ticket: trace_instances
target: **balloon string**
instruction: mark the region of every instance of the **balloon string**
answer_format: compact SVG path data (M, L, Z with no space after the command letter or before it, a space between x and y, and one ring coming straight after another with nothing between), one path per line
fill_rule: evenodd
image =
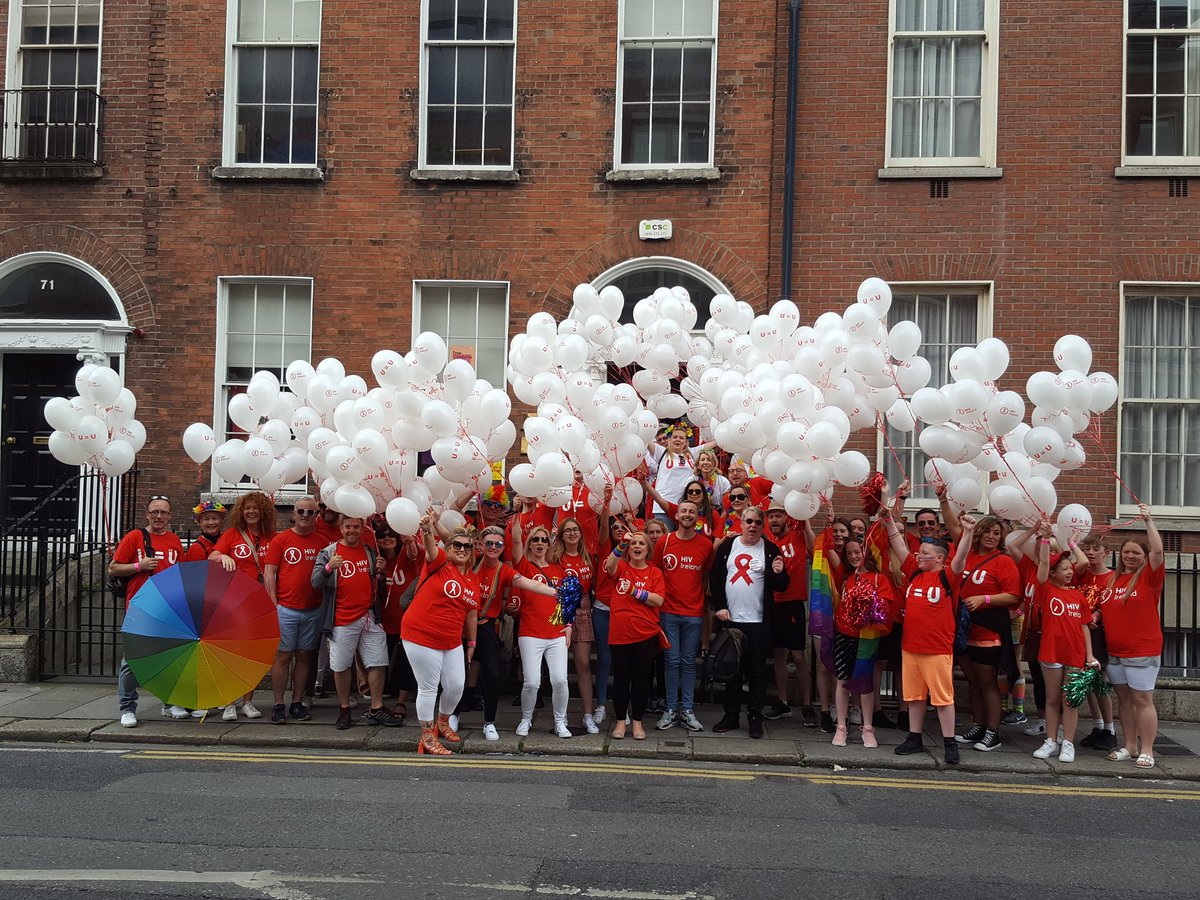
M1140 506L1142 502L1138 496L1122 478L1115 466L1113 461L1102 440L1101 427L1099 418L1095 417L1089 424L1088 428L1083 432L1095 445L1097 452L1101 455L1108 470L1134 501ZM1139 521L1135 519L1129 523Z
M890 454L895 462L900 472L903 476L905 480L910 480L910 476L893 445L887 432L888 427L884 419L883 415L877 412L876 417L876 427L880 430Z
M105 535L105 544L111 548L115 543L113 539L109 514L107 495L107 475L100 471L100 495L102 515L102 519Z

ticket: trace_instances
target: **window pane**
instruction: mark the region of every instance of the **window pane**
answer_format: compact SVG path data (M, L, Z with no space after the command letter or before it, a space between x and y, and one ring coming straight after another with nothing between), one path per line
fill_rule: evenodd
M238 106L237 119L238 124L236 161L240 163L261 163L262 131L262 106Z
M254 327L254 304L255 288L254 284L238 283L233 283L228 286L227 293L228 297L227 330L233 332L252 332Z
M264 0L241 0L240 4L237 35L239 41L262 41L264 32Z
M453 165L454 159L453 151L454 111L452 107L429 107L427 111L426 146L426 160L429 165Z
M627 0L624 7L624 37L631 38L653 36L653 0Z
M690 48L683 50L682 89L682 100L708 101L711 95L710 84L712 53L711 49Z
M1200 156L1200 96L1186 98L1186 131L1184 137L1184 154L1190 156Z
M290 108L285 106L265 106L263 116L263 139L262 162L269 164L287 164L290 160L290 141L291 121Z
M952 55L951 51L952 41L945 39L932 39L924 42L923 92L924 96L949 96L951 92Z
M1184 97L1165 96L1160 95L1156 101L1155 144L1155 156L1171 156L1182 155L1183 135Z
M683 0L655 0L654 7L654 37L680 37L683 33Z
M274 369L282 368L285 363L283 356L283 345L281 335L260 335L255 337L255 368Z
M1172 38L1159 38L1157 42L1156 90L1157 94L1183 94L1184 78L1184 43L1182 39Z
M1150 410L1148 406L1132 403L1128 403L1123 406L1121 446L1123 452L1146 453L1150 452L1152 445L1150 429Z
M257 297L255 329L257 333L282 333L283 326L284 297L286 289L285 285L278 283L266 283L257 285Z
M296 0L294 16L293 40L300 42L305 41L318 42L320 35L320 0Z
M428 95L427 102L431 104L447 104L454 102L454 71L456 50L452 47L435 46L428 48Z
M51 55L50 74L50 84L58 86L72 86L76 84L77 61L77 55L71 51L53 51Z
M1186 28L1188 24L1188 0L1158 0L1159 12L1159 28Z
M655 102L680 100L682 64L682 48L659 48L654 51L652 93Z
M650 49L630 48L625 51L624 56L623 98L625 102L650 102L650 91L651 71L653 55Z
M1154 397L1161 399L1180 398L1183 394L1183 372L1184 350L1174 348L1159 348L1155 355L1155 380Z
M1126 72L1126 93L1139 95L1150 94L1154 92L1154 47L1155 39L1151 37L1129 37L1127 43Z
M1183 459L1184 474L1184 488L1182 500L1182 505L1189 506L1200 505L1200 458L1190 456Z
M318 66L318 51L314 48L310 49L298 48L294 51L293 93L293 102L300 104L315 104L317 100Z
M686 0L684 15L684 33L689 36L710 36L713 32L713 5L712 0Z
M927 100L922 106L922 156L930 156L947 157L951 155L951 137L952 115L951 100Z
M1127 0L1128 16L1128 27L1132 29L1152 29L1157 27L1157 8L1155 0Z
M431 40L449 40L454 38L454 0L428 0L428 16L427 37Z
M1126 152L1131 155L1146 156L1153 155L1153 97L1126 97Z
M649 145L650 111L649 104L624 104L622 112L622 162L629 164L645 164L649 162Z
M476 343L477 350L476 357L476 370L479 377L484 378L495 386L504 385L505 340L501 339L491 339L480 337Z
M923 0L896 0L896 8L895 31L914 31L923 30L923 10L924 4Z
M477 166L482 164L482 147L483 113L482 107L463 107L456 108L455 165L472 165Z
M264 98L266 103L287 103L291 101L292 74L292 49L266 49L265 69Z
M1187 92L1191 94L1200 94L1200 36L1192 36L1187 38L1185 42L1186 48L1187 64L1186 87Z
M490 107L485 110L484 127L484 149L483 164L491 166L503 166L511 164L511 107Z
M244 369L252 370L254 365L253 354L253 334L238 334L230 333L228 337L227 352L227 377L232 381L235 376L235 370Z
M481 288L479 292L479 311L478 318L480 335L487 337L497 337L501 339L506 339L507 331L507 321L505 313L505 300L506 292L504 288Z
M443 286L422 286L420 290L420 302L419 317L421 330L429 330L434 331L443 336L448 334L447 326L448 322L448 288Z
M239 103L261 102L263 97L263 71L265 50L258 48L240 48L237 52L237 76L238 82L237 97Z
M949 322L948 329L949 341L956 347L976 344L978 340L977 318L978 314L978 297L974 295L959 295L950 297L949 310Z
M290 285L286 287L285 300L285 312L284 329L287 334L308 336L311 332L311 287L299 285Z
M1156 326L1156 342L1161 346L1182 346L1186 336L1185 324L1187 308L1186 298L1175 296L1165 296L1159 295L1157 299L1156 312L1157 317Z
M303 105L294 107L292 130L292 143L291 156L289 162L293 164L316 164L316 136L317 110L316 106Z
M489 47L486 51L486 85L485 102L490 104L499 103L507 104L512 102L513 76L512 72L513 48Z
M984 26L984 14L985 0L958 0L958 17L957 26L959 30L982 30Z
M710 108L708 103L684 103L682 107L681 127L682 131L681 163L703 164L709 161Z
M893 62L893 94L897 97L915 97L920 95L921 49L922 42L917 39L896 40Z
M484 48L480 47L459 47L457 51L456 99L458 103L482 104L483 99Z
M677 104L667 104L653 103L652 108L651 137L651 163L669 164L678 162L679 154L679 124L680 110Z
M47 7L29 6L24 10L22 19L23 29L23 42L27 44L44 44L47 40L47 26L49 19L49 11Z
M974 97L981 95L982 75L982 41L975 39L955 40L955 63L954 94L959 97L966 96Z
M514 0L488 0L487 9L486 38L490 40L512 40L514 35Z
M897 100L893 102L892 133L892 155L898 157L916 157L920 155L919 138L919 122L920 100Z
M979 156L980 132L980 120L981 112L979 100L954 100L954 138L953 155L958 156Z
M1126 305L1126 341L1127 345L1147 346L1153 344L1154 308L1154 302L1152 298L1131 298Z
M98 52L94 50L81 50L76 51L78 59L78 79L77 84L81 86L93 87L97 84L98 68Z
M292 22L292 0L266 0L266 13L264 29L264 38L268 41L290 41L293 33Z
M49 84L50 51L25 51L23 72L25 86L41 86Z
M947 31L954 30L955 24L955 16L957 3L953 0L926 0L926 18L925 29L931 31Z
M484 36L484 10L485 0L458 0L456 39L461 40L481 40Z
M311 355L310 340L307 334L303 336L288 336L284 337L283 350L284 361L287 365L296 360L309 360Z

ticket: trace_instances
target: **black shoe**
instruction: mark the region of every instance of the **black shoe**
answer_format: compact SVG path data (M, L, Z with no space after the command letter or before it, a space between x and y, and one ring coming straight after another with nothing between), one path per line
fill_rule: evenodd
M922 737L920 733L910 732L904 741L893 750L896 755L909 755L921 752L924 750Z
M893 729L896 727L896 723L891 720L881 711L877 711L873 714L872 721L872 726L876 728Z
M748 734L751 739L760 739L764 736L762 719L757 718L751 718L748 722Z
M665 698L655 698L648 703L646 711L650 713L662 713L666 711L666 705Z
M288 711L291 718L297 721L310 721L311 719L308 708L301 702L293 702Z
M1102 729L1102 735L1097 741L1094 748L1106 752L1110 752L1116 750L1118 746L1118 742L1115 733L1106 729Z
M483 700L477 695L473 695L468 703L467 708L470 711L484 711L485 708Z
M985 731L981 739L973 745L974 750L988 752L998 749L1002 744L997 733L989 729Z
M1106 730L1094 727L1089 734L1078 742L1080 746L1095 749L1097 748L1097 741L1101 739Z
M902 711L897 715L896 729L907 732L910 732L910 721L908 711Z
M273 705L271 717L272 724L286 724L286 710L283 703Z
M961 735L956 735L955 739L958 743L967 744L974 744L983 738L987 729L983 726L977 724Z
M740 717L736 714L725 714L713 728L714 733L726 733L740 728Z
M829 734L833 734L835 730L834 724L830 713L826 711L822 711L820 715L820 730L824 733Z
M369 710L364 718L368 725L380 725L390 727L397 727L403 724L401 719L393 714L392 711L384 707Z
M960 752L957 742L953 739L944 739L944 761L948 764L954 765L960 763Z
M802 707L801 712L801 716L802 724L806 727L815 727L818 722L818 717L816 711L809 707Z
M790 717L792 714L789 705L781 701L777 701L763 709L763 718L770 720L777 720Z
M335 727L339 730L345 730L351 728L354 724L350 707L340 707L338 716L335 722Z

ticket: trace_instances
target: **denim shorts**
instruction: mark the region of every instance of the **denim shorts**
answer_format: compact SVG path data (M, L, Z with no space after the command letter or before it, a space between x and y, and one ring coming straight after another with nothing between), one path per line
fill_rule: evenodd
M280 635L279 652L309 651L317 649L320 643L322 619L322 607L306 610L298 610L280 604L277 608L279 621Z

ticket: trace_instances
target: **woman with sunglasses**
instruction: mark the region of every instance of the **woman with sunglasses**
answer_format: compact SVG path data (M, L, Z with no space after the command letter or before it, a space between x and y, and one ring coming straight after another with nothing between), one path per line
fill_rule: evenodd
M220 562L227 572L238 571L262 583L263 569L270 544L276 533L276 509L268 496L260 491L252 491L240 496L233 508L230 527L222 534L208 559ZM242 697L242 710L247 718L256 719L263 715L253 703L253 689ZM237 705L231 702L223 711L222 720L233 721L237 719Z
M614 549L605 562L604 570L613 579L612 612L609 634L614 676L613 695L615 716L612 739L623 740L626 734L625 718L628 713L635 740L644 740L646 736L643 721L649 698L655 659L659 650L659 608L663 605L666 588L662 571L649 562L652 549L647 534L636 530Z
M724 516L718 511L703 482L699 480L693 480L684 487L681 502L687 501L696 504L698 512L695 528L698 533L712 540L719 538L724 535ZM646 487L648 494L665 509L674 521L679 504L668 502L647 482Z
M397 699L392 713L403 723L407 716L407 700L410 692L416 689L415 678L400 640L401 627L405 610L401 601L419 575L424 560L417 545L411 538L402 538L386 524L375 531L380 557L386 562L381 587L382 598L380 624L387 637L387 646L390 664L385 683L384 693Z
M712 506L719 509L723 506L724 499L731 487L730 480L721 474L716 453L710 449L702 449L697 457L695 473L697 481L701 483L705 489L706 497L710 499ZM685 485L685 499L687 493Z
M717 540L718 547L722 541L742 533L741 519L746 510L751 508L749 488L743 485L739 486L735 485L730 490L727 496L728 506L720 520L719 528L721 537Z
M524 678L521 695L522 716L515 731L518 736L527 736L531 727L544 658L551 683L555 734L561 738L571 738L572 734L567 724L567 709L569 698L567 675L567 651L570 641L571 625L554 624L557 588L564 576L563 568L549 559L550 533L545 527L536 526L525 536L519 522L512 529L513 541L512 552L517 571L527 580L547 588L548 592L522 588L521 616L518 643Z
M477 561L475 571L480 587L480 604L477 616L477 645L469 679L483 677L482 697L484 718L483 735L487 741L499 741L499 735L495 725L502 677L503 653L499 628L503 613L515 614L520 604L512 586L522 578L517 571L501 559L506 546L504 529L498 526L488 526L477 537Z
M574 575L580 582L581 593L571 632L571 650L584 711L583 719L584 727L589 734L600 733L592 713L594 696L590 659L595 636L592 621L592 589L593 579L592 558L586 547L583 527L579 520L569 517L561 520L549 556L551 561L561 566L565 575Z
M594 600L591 617L597 658L595 675L596 689L596 706L592 715L594 723L598 726L602 725L606 715L606 702L608 694L608 684L612 661L609 637L614 580L602 564L594 572L593 593ZM602 531L599 552L602 558L607 559L612 549L624 540L628 530L623 521L616 517L611 517L607 528Z

